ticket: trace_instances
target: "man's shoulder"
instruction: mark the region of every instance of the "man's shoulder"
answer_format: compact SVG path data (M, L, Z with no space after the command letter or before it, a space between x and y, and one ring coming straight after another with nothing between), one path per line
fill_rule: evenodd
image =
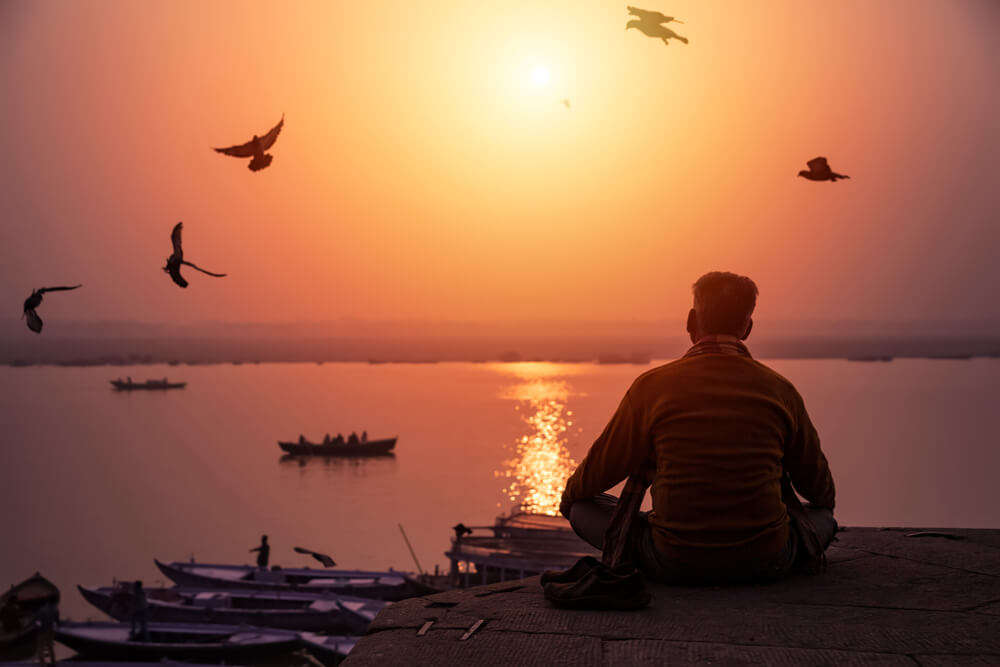
M668 382L675 378L699 373L699 367L705 363L717 363L720 358L724 358L726 363L737 363L748 371L760 377L761 381L768 383L781 393L793 399L799 395L793 383L775 370L757 360L745 356L727 355L698 355L700 356L683 357L661 365L647 371L638 376L632 385L632 390L639 392L656 387L660 382Z

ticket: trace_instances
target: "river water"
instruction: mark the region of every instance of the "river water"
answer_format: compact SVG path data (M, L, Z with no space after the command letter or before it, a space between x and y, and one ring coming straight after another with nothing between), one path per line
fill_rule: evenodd
M63 588L62 614L74 618L101 617L72 588L77 584L103 584L118 579L162 580L152 559L251 562L261 532L270 535L272 562L288 566L314 564L291 550L296 545L327 553L346 567L414 569L397 524L403 525L425 570L447 565L445 556L452 524L483 525L520 503L538 511L554 511L564 479L601 429L641 366L537 363L499 364L343 364L330 363L70 368L50 367L0 368L0 517L3 527L0 587L39 570ZM886 363L857 363L835 360L777 360L767 363L797 384L820 434L838 487L838 519L848 525L1000 527L1000 449L994 423L1000 386L1000 360L902 360ZM364 429L372 438L399 435L396 457L364 460L286 460L275 441ZM119 375L187 380L186 390L116 393L107 382Z

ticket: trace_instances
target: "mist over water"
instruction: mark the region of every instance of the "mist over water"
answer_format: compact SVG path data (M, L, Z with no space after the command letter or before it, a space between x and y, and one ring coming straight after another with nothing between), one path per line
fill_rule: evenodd
M161 581L152 558L249 563L261 532L270 535L272 562L288 566L313 564L291 551L296 545L330 553L344 567L414 569L396 525L402 522L424 567L444 566L451 524L485 525L520 502L542 511L554 511L563 482L603 427L633 379L648 367L541 363L503 364L281 364L114 368L0 368L2 455L0 502L5 548L0 551L0 584L20 580L38 569L64 590L63 614L74 618L99 617L72 589L77 584L106 584L114 577ZM779 360L767 363L797 384L820 434L838 488L838 517L843 525L1000 527L995 477L1000 461L992 415L1000 381L1000 359L898 360L888 364L822 360ZM362 460L282 460L276 440L366 430L371 438L399 435L396 457ZM121 375L186 380L188 387L180 391L115 393L107 382Z

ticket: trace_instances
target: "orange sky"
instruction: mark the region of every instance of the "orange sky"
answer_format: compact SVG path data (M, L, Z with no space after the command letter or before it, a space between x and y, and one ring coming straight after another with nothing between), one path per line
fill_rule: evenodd
M692 281L705 271L722 268L750 274L762 288L758 318L998 318L1000 176L1000 113L1000 6L993 2L657 2L646 6L685 20L674 28L691 42L666 46L625 28L625 3L568 1L306 3L74 1L0 3L0 176L0 295L12 320L33 286L83 282L84 291L48 297L41 311L48 325L74 319L268 322L360 318L628 320L684 315ZM284 112L287 120L270 168L258 173L210 150L265 132ZM189 290L178 289L160 269L170 250L169 229L183 219L187 259L231 275L221 281L194 273ZM831 185L795 178L805 161L820 154L853 179ZM551 71L548 86L533 85L530 72L539 65Z

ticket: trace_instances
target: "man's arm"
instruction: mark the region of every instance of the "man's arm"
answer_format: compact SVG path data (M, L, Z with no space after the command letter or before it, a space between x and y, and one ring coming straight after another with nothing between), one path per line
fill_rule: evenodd
M592 497L610 488L641 468L650 457L650 442L644 416L634 403L632 388L625 396L605 429L592 445L588 453L577 469L567 481L560 505L560 512L568 517L570 507L574 501Z
M796 394L794 407L795 431L785 450L784 457L784 466L791 478L795 490L809 502L823 508L833 509L835 504L835 486L827 461L820 447L820 442L818 434L810 419L800 395Z

